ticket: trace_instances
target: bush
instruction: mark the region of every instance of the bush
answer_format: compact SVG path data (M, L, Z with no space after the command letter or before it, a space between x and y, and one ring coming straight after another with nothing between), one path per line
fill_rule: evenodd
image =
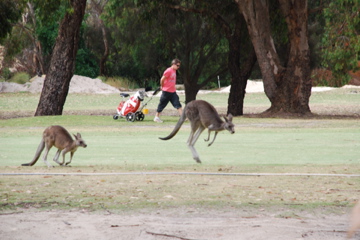
M93 78L97 77L99 70L98 63L97 65L96 59L92 53L87 49L79 49L77 53L76 61L75 74L88 77Z
M311 77L313 84L311 85L316 86L320 86L337 87L341 87L347 84L350 80L350 75L339 75L335 73L330 70L321 68L317 68L317 69L312 70Z
M0 78L4 80L5 81L9 80L11 78L12 74L12 73L9 68L3 68L2 73Z
M25 72L18 72L20 73L15 73L13 77L10 77L12 78L8 81L20 84L23 84L30 80L30 75Z
M104 80L104 77L97 77L107 84L119 89L124 89L128 90L129 89L134 89L139 87L133 82L126 78L119 77L113 78L115 77L105 78Z

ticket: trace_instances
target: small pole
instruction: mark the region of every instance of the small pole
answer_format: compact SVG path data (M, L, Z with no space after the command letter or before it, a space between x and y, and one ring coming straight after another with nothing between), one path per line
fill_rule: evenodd
M220 83L219 74L218 76L218 84L220 90Z

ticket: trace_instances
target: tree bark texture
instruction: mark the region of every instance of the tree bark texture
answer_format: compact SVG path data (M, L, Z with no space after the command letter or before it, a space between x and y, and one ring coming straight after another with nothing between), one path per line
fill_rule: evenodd
M307 21L307 0L303 1L289 0L279 0L282 13L285 18L288 28L290 51L286 62L282 65L279 57L277 53L271 33L269 7L267 0L236 0L241 11L247 23L248 29L256 54L262 74L265 92L271 103L271 107L266 112L271 114L282 113L303 114L310 113L309 100L311 93L310 66Z
M195 67L193 62L191 54L191 49L192 41L190 37L187 37L186 46L184 53L178 55L182 55L181 61L182 61L181 65L182 71L181 71L184 83L185 91L185 104L196 99L197 94L200 89L217 76L223 73L227 70L226 67L216 70L212 75L207 77L205 80L198 84L198 79L199 79L209 59L215 51L217 47L218 42L214 44L208 49L204 50L206 45L202 46L203 48L199 53L197 57L198 59Z
M244 50L242 47L244 35L241 32L241 28L246 27L242 18L240 20L238 17L235 27L233 31L226 31L225 27L223 30L225 31L227 40L228 38L229 46L228 67L231 77L231 86L229 95L228 100L228 108L227 113L230 113L234 116L238 116L243 115L244 100L246 92L247 81L250 76L253 67L256 62L256 56L255 52L253 48ZM242 63L240 59L242 54L246 54L247 56Z
M72 9L66 13L60 25L58 34L52 55L48 72L44 82L44 84L35 116L54 115L62 115L63 107L65 103L69 88L70 82L74 72L76 55L78 47L80 27L84 16L86 4L86 0L69 0Z
M307 1L285 0L279 0L282 12L285 18L288 28L290 44L290 49L289 56L282 81L286 83L282 90L286 104L282 104L280 100L275 102L279 102L281 103L275 106L275 110L284 108L286 112L299 113L303 114L310 113L309 102L311 94L312 83L310 77L311 77L310 60L310 51L308 41L308 8Z

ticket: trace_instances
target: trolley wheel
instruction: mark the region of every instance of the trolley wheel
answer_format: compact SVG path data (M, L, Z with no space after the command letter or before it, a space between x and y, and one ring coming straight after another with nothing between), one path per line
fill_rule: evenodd
M113 115L113 119L116 120L120 117L117 115Z
M137 121L143 121L145 117L145 116L142 112L138 111L140 112L136 112L135 115Z
M126 116L126 120L132 122L136 121L135 120L135 114L133 113L128 113Z

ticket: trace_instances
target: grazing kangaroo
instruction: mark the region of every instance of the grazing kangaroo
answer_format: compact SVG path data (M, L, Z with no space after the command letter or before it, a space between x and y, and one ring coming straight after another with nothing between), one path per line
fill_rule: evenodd
M360 230L360 200L359 200L352 210L350 222L350 227L347 233L347 237L348 239L352 238L355 233L359 228Z
M39 145L33 160L30 163L22 164L22 166L32 166L36 163L40 156L42 151L46 146L45 154L43 158L44 162L46 163L48 167L54 167L49 163L47 161L47 156L50 149L54 146L59 149L55 155L53 160L60 165L63 166L65 162L65 154L70 152L70 161L66 163L66 165L70 164L73 156L75 152L79 146L86 148L87 146L83 139L81 137L80 133L77 133L77 135L74 135L75 139L74 141L71 136L67 130L61 126L50 126L44 130L42 139ZM62 162L57 161L61 153L63 158Z
M177 123L175 127L168 137L160 138L162 140L168 140L175 136L179 130L187 117L191 124L191 132L189 138L187 142L188 146L192 152L193 158L196 162L201 163L199 156L194 146L201 133L208 127L208 138L204 140L209 142L210 138L210 134L213 130L215 133L214 137L211 143L207 146L211 146L213 142L214 142L218 132L224 130L228 130L232 135L234 132L234 125L232 122L232 118L233 118L231 114L228 115L228 118L224 117L225 121L226 122L222 121L215 108L209 103L205 101L201 100L195 100L188 103L185 107L180 118Z

